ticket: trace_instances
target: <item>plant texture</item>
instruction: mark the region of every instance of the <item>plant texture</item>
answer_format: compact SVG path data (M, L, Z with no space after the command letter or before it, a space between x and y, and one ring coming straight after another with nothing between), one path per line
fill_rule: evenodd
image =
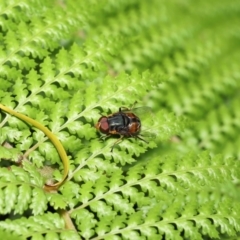
M30 0L0 1L0 103L35 120L48 128L61 142L68 156L70 171L64 184L56 191L46 191L43 186L62 180L63 163L56 149L48 137L38 129L4 111L0 112L0 239L132 239L200 239L238 239L240 235L240 199L239 188L240 170L239 125L240 39L240 3L236 0L209 1L201 0L194 3L188 0L141 0L64 1ZM133 138L126 138L111 151L112 146L118 137L109 137L104 140L94 126L100 117L118 111L119 107L130 107L136 102L136 106L149 106L152 110L139 116L142 122L142 134L149 143Z

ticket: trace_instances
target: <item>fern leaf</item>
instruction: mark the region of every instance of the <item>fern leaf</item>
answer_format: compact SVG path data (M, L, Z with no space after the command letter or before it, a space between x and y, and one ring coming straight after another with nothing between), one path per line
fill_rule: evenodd
M65 239L69 238L78 239L77 234L71 230L67 230L63 233L60 229L64 227L64 223L58 214L53 214L49 213L41 216L36 216L28 218L24 218L11 221L9 220L0 223L0 229L7 229L7 232L14 231L19 237L23 237L25 240L27 237L31 237L34 239L42 239L44 233L45 237L46 238L60 239L62 235L63 239Z
M1 215L0 234L5 239L199 239L237 239L240 233L239 204L239 115L239 19L240 5L238 0L199 1L192 5L185 1L138 1L134 0L82 1L71 0L58 2L42 0L20 1L13 0L8 3L0 2L0 103L36 120L51 130L59 139L67 152L70 168L68 177L58 192L44 192L43 187L45 181L50 182L53 175L56 180L62 179L63 165L55 148L44 134L26 123L1 111L0 116L0 211ZM104 141L94 126L102 115L108 115L118 111L120 106L130 108L137 101L137 106L147 106L152 108L152 112L145 112L140 116L142 127L141 133L148 143L132 138L126 138L111 151L116 138L109 135ZM12 148L6 149L8 143ZM18 164L21 158L22 167Z
M33 213L37 214L41 213L45 210L46 206L46 202L47 200L45 194L42 189L36 188L37 185L43 186L43 179L41 179L41 175L31 166L25 162L24 165L25 170L18 167L12 166L10 170L2 167L0 172L1 178L1 188L4 194L5 198L3 200L1 208L1 212L5 214L13 211L16 213L22 213L29 208L29 203ZM31 172L33 177L31 179L28 174ZM40 205L38 201L42 202ZM32 186L36 187L32 189Z

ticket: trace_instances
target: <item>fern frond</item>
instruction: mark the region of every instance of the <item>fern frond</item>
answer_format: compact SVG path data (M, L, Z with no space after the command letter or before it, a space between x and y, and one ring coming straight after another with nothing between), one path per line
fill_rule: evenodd
M53 214L49 213L41 216L35 216L28 218L23 218L11 221L12 220L8 220L5 222L0 222L0 228L1 230L5 230L8 234L12 234L13 233L19 237L21 239L25 239L30 237L33 239L42 239L44 234L45 238L57 239L61 238L62 239L79 239L77 235L77 233L72 230L68 230L62 231L64 227L64 222L60 217L58 214Z
M4 112L0 112L0 236L11 239L121 239L227 239L240 237L239 187L239 93L239 21L240 5L238 0L207 1L201 0L192 5L186 1L130 0L78 1L14 0L7 4L2 1L0 7L0 102L7 107L34 119L48 128L60 140L68 155L69 174L64 184L55 192L45 192L43 188L45 182L52 184L52 179L61 180L64 167L56 149L43 133L19 119ZM148 105L153 112L144 112L142 116L138 115L142 123L141 135L148 143L132 138L126 138L111 151L116 138L111 135L103 141L94 126L102 115L108 115L118 111L120 106L130 108L137 101L136 107Z
M88 219L84 213L89 208L88 212L90 222L92 213L97 215L100 222L97 228L96 232L104 235L97 236L106 239L109 234L112 238L115 234L139 234L143 237L146 231L150 234L155 234L150 230L156 228L156 234L176 235L184 230L189 237L196 234L200 237L200 233L214 237L218 236L217 229L220 225L227 234L234 236L239 227L238 220L230 218L225 222L225 217L218 217L229 212L224 207L219 209L220 206L231 199L224 196L220 197L222 194L215 189L213 194L208 190L208 195L202 198L201 197L203 189L209 189L214 187L213 183L217 189L220 184L229 180L240 178L235 166L240 164L233 159L225 160L220 156L212 157L208 156L209 160L206 162L206 154L200 156L196 159L192 159L193 155L186 156L182 159L176 158L166 158L161 161L157 157L156 159L129 169L127 176L119 170L114 172L109 176L102 177L94 183L89 181L81 186L79 199L82 203L82 205L70 211L74 219L83 214L84 218ZM90 238L92 233L80 219L76 220L79 225L79 229L85 238ZM156 215L151 221L145 217L146 211L151 211L152 207ZM175 232L171 225L176 223L178 231ZM172 199L171 205L167 206L168 199ZM234 228L230 227L232 219L234 222ZM121 211L121 216L116 215L116 211ZM187 196L182 195L187 189ZM196 201L199 201L198 205L192 204ZM213 224L208 220L210 217L213 221ZM160 219L160 211L163 215ZM199 216L197 212L202 212ZM190 223L195 221L195 225ZM208 164L212 164L211 168ZM165 230L170 227L167 232Z
M177 195L177 199L173 196L168 199L169 204L162 201L152 202L150 206L148 205L138 209L134 212L130 211L120 215L115 216L109 212L110 209L105 207L105 202L99 203L97 212L106 211L104 215L98 214L99 223L96 229L97 237L99 239L111 239L119 235L123 238L133 238L145 237L149 238L159 236L157 237L179 238L183 232L185 237L201 239L202 235L214 238L220 237L217 230L220 226L222 232L234 237L240 226L237 219L223 217L223 215L233 215L237 209L235 205L231 210L223 205L232 200L222 197L219 200L219 195L210 194L205 192L205 197L209 198L208 202L202 201L201 196L201 192L197 193L191 193L187 196ZM80 209L72 213L72 217L81 216L77 221L78 227L83 237L94 239L94 228L96 223L93 219L94 216L89 212L87 213L85 209ZM117 203L122 203L118 198L114 198ZM90 210L97 211L94 207ZM90 222L89 226L86 222Z
M0 174L1 176L1 189L3 196L1 204L1 213L6 214L14 211L15 214L21 214L29 208L29 204L34 214L38 214L43 212L46 207L46 194L38 187L42 187L44 182L41 176L36 169L34 170L29 164L25 163L24 166L28 167L25 170L21 168L14 166L11 167L11 171L5 168L1 168ZM41 202L41 205L38 203Z

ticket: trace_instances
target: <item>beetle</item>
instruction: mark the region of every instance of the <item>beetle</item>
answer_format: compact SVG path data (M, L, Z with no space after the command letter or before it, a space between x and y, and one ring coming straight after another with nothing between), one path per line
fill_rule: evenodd
M96 125L95 126L100 132L104 134L108 137L112 135L120 135L120 137L113 145L111 149L111 153L112 152L115 145L122 141L124 137L128 138L132 137L137 138L147 143L149 143L148 142L139 136L141 129L141 121L139 117L134 113L134 109L130 109L125 107L120 107L118 112L113 113L109 115L100 117Z

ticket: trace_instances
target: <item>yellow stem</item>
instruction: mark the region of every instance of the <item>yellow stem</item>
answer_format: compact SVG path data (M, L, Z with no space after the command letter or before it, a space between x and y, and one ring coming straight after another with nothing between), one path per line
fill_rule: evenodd
M51 141L56 148L61 159L63 163L64 168L64 172L62 180L52 185L45 184L44 189L47 191L57 190L64 182L66 179L68 175L69 169L69 160L65 151L61 143L55 135L47 128L35 120L28 117L9 108L1 104L0 105L0 109L28 123L37 128L46 134L46 135Z
M58 211L60 215L64 220L65 224L65 228L71 230L73 230L77 232L77 231L73 223L68 211L64 210L58 210Z

